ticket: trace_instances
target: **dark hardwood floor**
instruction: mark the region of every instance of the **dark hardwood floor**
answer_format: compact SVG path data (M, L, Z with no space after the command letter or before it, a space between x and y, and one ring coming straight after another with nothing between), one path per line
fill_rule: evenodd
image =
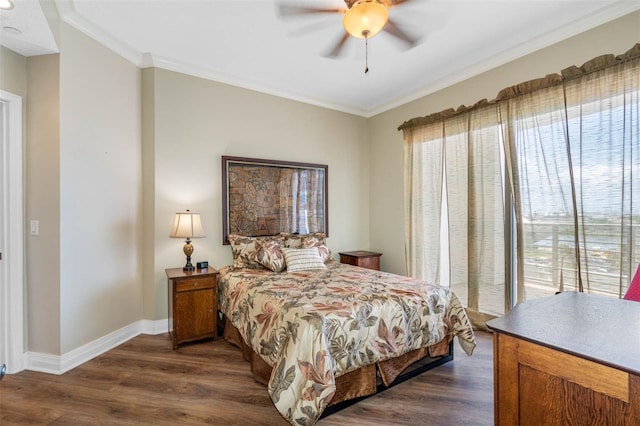
M143 424L288 425L272 404L265 387L253 380L248 365L237 348L221 339L183 346L172 352L168 334L154 336L141 335L61 376L28 371L6 376L0 383L0 424L103 425ZM317 425L493 425L493 409L492 336L485 332L476 332L478 346L472 357L467 357L455 342L455 360L320 420Z

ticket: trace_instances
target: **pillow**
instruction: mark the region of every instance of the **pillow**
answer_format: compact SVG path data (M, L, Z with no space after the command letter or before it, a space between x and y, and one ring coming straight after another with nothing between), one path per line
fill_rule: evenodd
M273 240L256 241L256 254L255 256L258 263L274 272L282 272L285 268L285 259L281 250L282 246L279 241Z
M298 249L290 248L283 248L282 250L286 263L287 272L292 272L308 270L327 269L323 262L316 247L311 248L302 248Z
M306 248L316 247L323 262L327 262L331 257L331 252L329 248L319 239L315 236L305 236L302 238L301 247Z
M319 241L321 244L325 244L326 238L326 234L323 232L315 232L317 233L303 234L282 234L285 238L284 246L291 248L303 248L302 243L305 238L311 239L315 239L315 241Z
M300 235L296 234L286 234L285 236L284 247L289 248L301 248L302 237Z
M279 235L275 236L257 237L242 236L237 234L231 234L227 237L230 242L233 256L233 267L236 268L263 269L263 265L259 263L256 256L257 252L257 248L256 244L259 242L272 241L283 242L283 237Z

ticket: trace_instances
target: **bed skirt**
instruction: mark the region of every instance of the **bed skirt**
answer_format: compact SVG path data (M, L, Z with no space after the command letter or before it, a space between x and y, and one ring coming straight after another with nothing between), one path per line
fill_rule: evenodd
M328 407L350 400L366 397L374 394L380 390L392 385L404 370L413 364L418 364L418 361L430 358L439 359L452 355L452 336L449 336L438 343L426 348L416 349L398 357L372 364L344 374L335 378L336 391ZM252 373L256 381L266 386L270 380L272 368L255 352L247 345L235 326L229 321L224 321L224 336L225 340L237 346L241 349L243 356L250 364ZM428 370L423 365L420 371Z

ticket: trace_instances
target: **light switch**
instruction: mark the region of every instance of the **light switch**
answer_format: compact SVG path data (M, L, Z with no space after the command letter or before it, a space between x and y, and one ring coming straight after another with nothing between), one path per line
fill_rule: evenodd
M31 220L30 223L30 233L35 236L39 235L39 220Z

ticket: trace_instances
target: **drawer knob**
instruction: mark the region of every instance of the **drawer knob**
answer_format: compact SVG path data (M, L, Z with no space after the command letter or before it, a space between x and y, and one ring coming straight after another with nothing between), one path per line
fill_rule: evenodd
M193 285L196 286L198 285L198 282L194 282Z

